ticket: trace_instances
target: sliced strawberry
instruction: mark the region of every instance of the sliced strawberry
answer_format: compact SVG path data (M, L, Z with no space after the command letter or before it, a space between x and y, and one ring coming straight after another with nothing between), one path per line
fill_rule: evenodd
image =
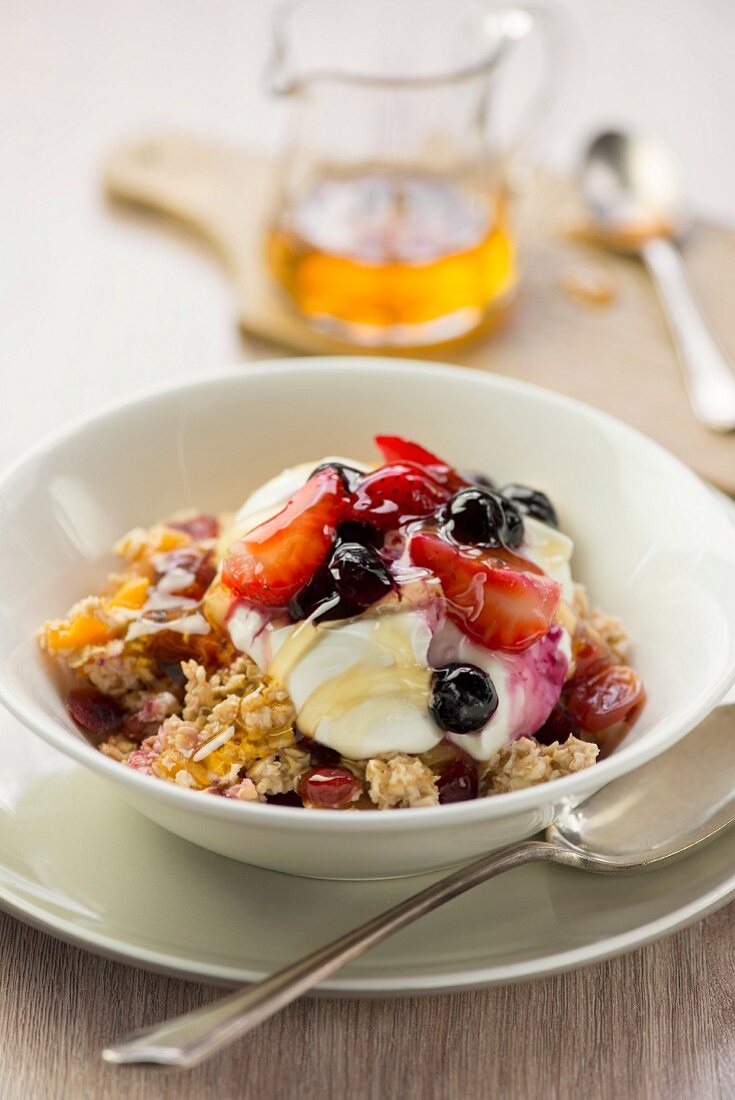
M353 519L368 522L383 531L394 530L407 520L429 516L452 495L447 486L439 483L423 468L410 463L397 463L381 467L364 477L353 494L352 513Z
M443 460L438 457L418 444L398 436L384 435L375 436L375 441L385 460L388 464L403 463L410 463L426 469L436 481L450 486L454 491L468 483L456 470Z
M565 693L567 707L574 720L587 732L596 733L610 728L630 715L632 711L644 701L645 695L642 683L636 672L628 666L613 665L600 668L587 678L573 681Z
M256 527L233 545L225 557L222 576L225 584L243 598L269 606L284 606L310 579L327 557L332 546L337 525L346 515L348 505L344 486L338 472L333 469L324 469L311 478L289 501L277 515Z
M524 650L548 631L561 599L561 586L528 561L506 550L470 550L451 544L438 535L430 532L419 532L412 537L410 544L411 557L415 564L430 570L440 579L448 605L449 616L468 634L489 648L516 651Z

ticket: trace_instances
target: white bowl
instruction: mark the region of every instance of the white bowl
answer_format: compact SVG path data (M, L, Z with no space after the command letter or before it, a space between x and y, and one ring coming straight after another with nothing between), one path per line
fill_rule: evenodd
M0 482L0 699L26 726L107 781L110 788L160 825L206 848L246 862L299 875L348 879L405 875L453 864L530 835L547 825L560 809L660 753L706 716L735 679L735 529L712 493L676 459L630 428L584 405L531 386L459 368L364 357L278 361L252 365L159 389L76 422L22 459ZM109 548L122 532L191 505L211 512L236 508L250 490L284 466L332 452L374 459L372 436L381 431L415 438L461 467L485 470L502 483L513 480L545 488L558 507L563 527L576 539L575 576L588 584L593 601L623 617L635 641L634 662L649 690L647 705L625 742L612 757L579 774L523 791L437 808L365 813L320 812L218 799L149 778L106 758L88 743L67 716L58 682L33 641L36 627L100 585L112 563ZM39 790L38 798L54 798L54 790Z

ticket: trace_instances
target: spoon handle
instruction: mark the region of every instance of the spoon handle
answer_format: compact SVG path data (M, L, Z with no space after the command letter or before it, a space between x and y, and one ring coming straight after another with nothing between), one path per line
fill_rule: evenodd
M642 248L642 257L652 277L668 319L678 352L693 411L698 420L705 426L716 431L735 431L735 370L717 344L691 291L681 253L673 243L663 238L654 238Z
M582 867L586 862L584 858L543 841L532 840L506 847L460 869L327 945L269 977L196 1010L137 1034L105 1049L101 1055L107 1062L122 1063L148 1062L185 1067L194 1066L246 1033L331 975L341 967L417 919L488 879L519 866L534 862L561 862Z

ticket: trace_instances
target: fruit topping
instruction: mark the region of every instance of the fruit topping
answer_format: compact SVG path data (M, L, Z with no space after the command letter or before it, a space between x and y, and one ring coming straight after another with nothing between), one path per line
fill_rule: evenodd
M266 798L267 803L272 804L299 808L303 807L302 799L296 791L292 791L269 795Z
M328 462L322 464L315 468L309 476L310 479L325 471L335 471L340 477L346 491L350 493L354 491L363 475L363 472L354 467L338 462Z
M572 651L574 666L574 679L585 679L602 668L613 663L612 655L608 646L602 637L584 622L580 621L577 625L572 640Z
M119 729L122 723L124 715L122 708L116 699L93 688L76 688L69 692L66 702L67 711L77 724L89 732L100 735L110 733Z
M503 541L506 546L511 549L517 549L523 542L525 535L525 530L523 520L520 512L512 502L508 501L501 497L504 518Z
M288 614L295 623L312 616L319 608L323 608L319 617L326 621L331 618L339 618L340 614L329 614L336 611L338 600L334 587L333 579L325 561L316 571L307 583L292 596L287 605Z
M466 483L465 479L449 464L418 444L398 436L380 435L375 437L375 441L387 464L408 463L421 467L428 471L435 480L454 489L458 488Z
M216 570L212 552L193 547L174 550L166 555L161 568L156 570L155 581L157 587L168 595L200 601L214 579Z
M384 533L370 523L357 521L347 521L338 525L336 537L337 542L355 542L365 546L371 546L380 550L384 544Z
M465 756L460 756L446 765L441 771L437 780L438 798L440 805L474 799L478 796L478 780L477 767L474 761Z
M466 470L461 472L461 477L469 484L493 491L496 489L495 481L481 471Z
M553 505L546 494L539 490L520 485L511 484L506 486L502 490L503 496L514 504L519 511L557 529L559 524L557 515Z
M93 615L78 613L69 622L61 621L49 625L46 630L47 644L52 651L80 648L89 645L103 645L109 641L112 633L110 626Z
M375 548L352 542L344 542L337 545L327 563L320 567L305 587L290 600L288 607L292 618L297 621L308 616L324 604L323 619L347 618L358 614L388 594L394 588L394 582L385 563Z
M609 728L626 718L644 701L645 693L640 678L631 667L620 665L611 665L600 669L585 679L574 679L565 692L565 702L572 717L586 732L595 733Z
M442 515L444 529L458 542L477 546L496 547L501 545L505 529L505 518L502 499L492 492L475 487L459 490L443 510Z
M548 632L561 599L561 586L528 561L504 549L486 551L459 548L435 533L420 531L411 536L410 555L415 564L430 570L440 579L447 602L449 616L468 634L489 648L517 652L525 649Z
M308 751L309 753L312 766L336 766L340 764L341 760L341 756L337 751L310 738L302 736L300 743L300 747Z
M200 601L216 576L217 569L211 553L204 555L196 567L193 584L190 588L185 590L181 594Z
M348 806L358 798L361 791L360 783L348 770L340 767L321 766L310 769L299 779L298 792L305 806L312 808L338 809Z
M132 575L121 583L110 600L109 606L115 608L123 608L129 610L140 610L146 601L150 585L148 578L140 575Z
M216 538L219 533L219 524L216 516L201 514L190 519L177 521L171 520L167 522L167 526L175 530L181 531L191 536L194 541L199 541Z
M336 591L344 605L353 607L358 610L365 609L385 596L393 589L393 581L385 563L374 548L363 546L358 543L350 542L340 544L335 550L330 560L329 571L334 581Z
M493 682L484 670L472 664L451 663L435 670L432 676L429 711L437 725L445 731L460 734L476 732L484 727L492 717L498 707L498 696Z
M567 741L570 736L579 736L580 730L567 709L561 704L557 704L542 727L533 735L536 741L544 745L549 746L557 742L561 744Z
M449 498L450 492L447 486L439 482L423 468L405 463L398 463L381 467L364 477L354 494L352 509L354 519L372 524L383 531L393 530L410 520L429 516Z
M213 630L204 635L192 634L184 635L178 631L163 629L145 638L145 654L159 664L164 675L171 675L166 671L172 666L178 666L180 674L181 662L193 659L210 670L226 665L234 659L236 652L229 638L218 631ZM174 683L178 682L179 675L173 677Z
M327 468L316 474L302 486L277 515L261 524L234 543L225 557L222 574L224 583L239 596L269 606L286 606L291 598L305 585L328 556L334 540L337 526L347 511L347 499L341 477L335 469Z

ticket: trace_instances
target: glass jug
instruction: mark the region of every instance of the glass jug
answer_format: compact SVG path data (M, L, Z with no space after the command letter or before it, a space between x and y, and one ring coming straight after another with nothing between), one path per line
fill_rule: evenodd
M519 148L502 149L494 131L498 66L515 44L540 30L545 60L534 95L525 94L525 127L542 112L550 97L553 23L545 11L523 7L491 7L480 0L293 0L276 11L269 83L274 93L294 100L293 129L280 165L275 206L267 234L267 262L272 276L310 326L346 343L375 348L416 348L451 341L498 321L506 311L518 279L516 247L509 216L508 170Z

